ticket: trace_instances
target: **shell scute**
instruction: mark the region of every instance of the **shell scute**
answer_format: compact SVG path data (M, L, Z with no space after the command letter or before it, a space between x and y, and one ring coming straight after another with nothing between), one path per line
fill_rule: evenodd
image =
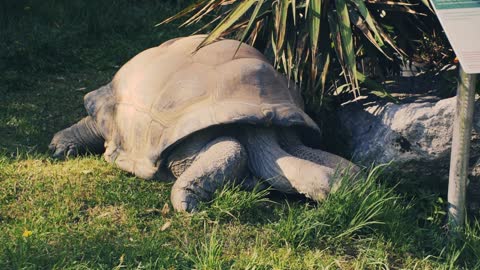
M147 179L155 177L165 158L165 154L180 141L191 134L203 129L224 124L238 123L269 126L302 126L318 132L318 126L302 110L303 102L297 88L271 66L262 54L252 47L233 40L221 40L197 50L206 35L198 35L169 41L157 47L146 50L130 60L119 70L110 84L88 94L85 98L85 107L100 127L105 138L106 151L104 155L107 161L114 162L121 168Z

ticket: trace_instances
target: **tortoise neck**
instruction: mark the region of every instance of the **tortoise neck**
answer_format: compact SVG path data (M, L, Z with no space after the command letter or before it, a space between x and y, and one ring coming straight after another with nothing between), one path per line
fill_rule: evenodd
M280 128L282 129L278 129L277 133L279 145L285 150L292 148L300 146L303 146L303 144L298 136L295 131L290 128Z
M95 153L99 153L103 152L104 148L104 139L102 135L98 129L96 124L92 118L89 116L84 118L70 128L73 134L76 139L76 141L81 143L85 149L91 152Z

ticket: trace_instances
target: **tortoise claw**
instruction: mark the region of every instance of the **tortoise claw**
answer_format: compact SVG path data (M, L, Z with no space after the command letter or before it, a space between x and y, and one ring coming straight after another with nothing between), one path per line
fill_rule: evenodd
M67 153L66 152L66 157L73 157L78 155L78 152L77 147L73 146L69 146Z
M185 189L172 189L172 204L175 210L181 212L194 212L196 211L199 204L198 198L191 190Z
M53 153L52 156L55 160L56 159L64 160L65 158L77 156L78 152L77 148L73 145L52 144L51 144L49 146L49 150Z

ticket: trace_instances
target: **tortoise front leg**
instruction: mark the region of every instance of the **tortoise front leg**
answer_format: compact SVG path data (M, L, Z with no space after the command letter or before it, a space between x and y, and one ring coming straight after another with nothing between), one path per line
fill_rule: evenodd
M203 147L191 164L177 179L172 189L171 200L174 208L178 211L186 211L190 212L195 210L199 202L210 200L213 194L217 188L222 186L228 181L232 181L245 175L247 169L246 154L245 150L241 144L235 139L230 137L221 137L212 141Z
M60 131L55 134L48 148L53 152L53 158L62 158L72 156L76 156L87 152L96 153L102 153L104 150L104 140L97 128L96 124L90 116L87 116L75 124L70 127Z

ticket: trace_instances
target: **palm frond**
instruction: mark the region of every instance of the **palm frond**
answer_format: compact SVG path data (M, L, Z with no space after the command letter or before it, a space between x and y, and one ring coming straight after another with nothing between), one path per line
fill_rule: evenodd
M324 95L331 92L326 90L326 84L343 85L340 89L333 89L335 93L344 92L351 92L354 98L360 95L360 85L365 86L365 79L359 80L359 68L365 59L378 59L388 64L383 66L393 65L397 59L404 57L407 53L397 44L398 39L392 26L384 23L386 11L389 17L391 11L397 14L403 14L417 18L422 15L424 10L417 11L420 1L424 2L427 0L414 0L419 4L407 0L400 1L394 0L272 0L200 0L163 22L166 23L179 18L190 16L182 25L190 25L205 19L209 22L201 30L211 29L211 25L215 25L201 45L204 46L223 36L230 36L253 45L271 57L276 67L299 85L307 98L307 104L317 105L322 102ZM417 28L412 35L419 36ZM410 32L407 39L412 40Z

